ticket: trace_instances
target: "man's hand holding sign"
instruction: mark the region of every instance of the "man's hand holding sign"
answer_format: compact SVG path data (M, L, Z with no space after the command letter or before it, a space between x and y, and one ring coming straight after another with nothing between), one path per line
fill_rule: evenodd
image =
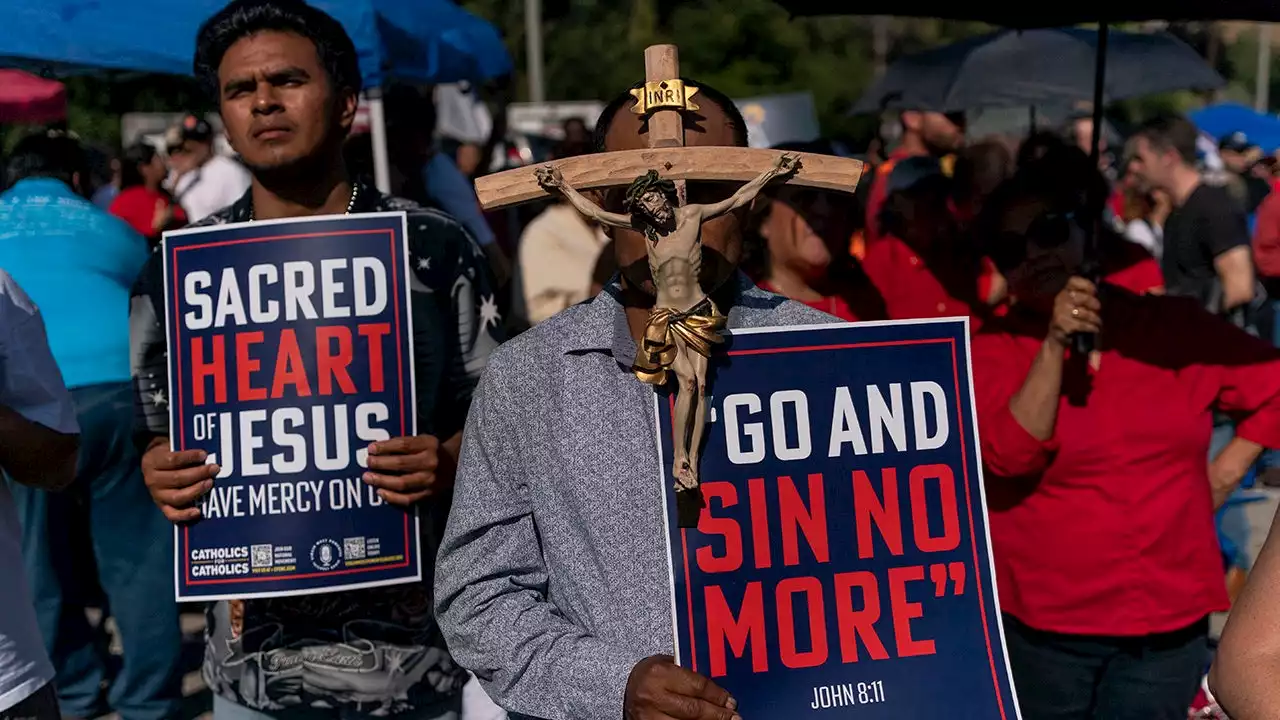
M672 656L661 655L647 658L635 666L628 681L625 698L624 713L625 720L742 720L737 713L737 701L726 691L707 678L676 665Z
M152 440L143 458L145 482L166 516L177 523L179 594L185 597L246 597L322 592L346 586L406 582L420 577L417 503L451 486L461 433L446 440L414 432L417 420L404 213L374 214L221 226L169 233L165 241L172 403L171 438Z
M364 481L378 489L378 495L393 505L408 507L414 503L446 490L452 485L452 473L444 477L442 471L441 454L445 449L435 437L426 435L395 438L370 445L368 462L370 470L363 475ZM452 439L452 457L456 457L456 446L461 443L459 435Z
M142 467L144 479L153 499L168 519L174 523L194 522L200 518L199 500L214 486L214 479L221 470L217 465L207 464L208 452L197 449L173 453L170 441L165 438L156 438L151 442L142 458Z
M404 507L448 489L452 483L452 475L440 473L442 445L436 437L426 435L395 438L368 446L370 471L363 474L363 481L378 489L378 495L391 504ZM202 450L172 451L169 439L156 438L149 446L141 461L145 480L154 500L170 521L176 523L192 522L200 518L199 500L214 486L214 480L220 471L220 466L207 464L208 453ZM455 455L460 439L458 435L451 439Z

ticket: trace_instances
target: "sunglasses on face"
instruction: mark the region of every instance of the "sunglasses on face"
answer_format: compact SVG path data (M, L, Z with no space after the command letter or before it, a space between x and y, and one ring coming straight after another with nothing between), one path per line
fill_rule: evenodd
M1043 251L1060 248L1071 240L1074 230L1078 225L1077 215L1074 211L1061 213L1057 212L1045 212L1035 217L1024 231L1002 230L998 233L990 255L998 267L1005 269L1016 267L1025 260L1031 248Z

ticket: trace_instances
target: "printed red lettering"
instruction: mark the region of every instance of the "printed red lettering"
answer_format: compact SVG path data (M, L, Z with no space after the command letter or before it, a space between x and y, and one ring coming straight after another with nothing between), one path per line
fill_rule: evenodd
M340 326L317 327L316 355L319 378L319 386L318 390L320 395L333 395L333 382L336 381L343 394L354 394L356 389L348 370L353 359L352 334L349 327ZM333 341L337 340L335 349Z
M823 478L820 472L808 475L808 486L809 505L807 510L791 477L785 476L779 477L778 484L784 564L790 566L799 565L798 531L802 531L809 546L818 562L825 563L829 561L828 536Z
M890 568L888 574L892 615L897 653L898 657L909 657L935 654L935 643L931 640L914 640L911 635L910 621L923 616L922 604L907 600L906 586L907 582L924 580L925 575L923 566Z
M871 571L855 571L834 575L836 595L836 609L840 638L842 663L858 662L858 639L866 647L869 657L874 660L887 659L890 655L873 627L880 617L880 606L876 576ZM854 610L854 589L860 590L862 610Z
M892 555L900 556L904 553L896 472L895 468L884 468L881 472L883 499L878 495L867 474L862 471L853 471L854 504L858 551L860 559L869 559L875 556L872 531L874 525Z
M754 566L758 569L763 569L771 566L771 550L769 542L768 516L764 482L763 478L753 478L748 481L748 488L753 546Z
M953 550L960 545L961 539L954 474L950 466L943 464L934 464L912 468L909 478L912 512L913 533L916 546L923 552L944 552ZM927 498L925 488L926 480L937 480L941 493L941 503L943 531L941 537L932 537L930 533Z
M207 362L204 358L204 345L202 337L192 337L190 358L193 387L192 399L193 405L202 405L206 403L205 382L207 378L213 378L214 398L213 403L227 403L227 389L225 365L225 340L223 335L213 335L212 340L212 356Z
M260 331L236 333L235 339L236 353L237 395L239 401L250 401L263 400L267 398L267 392L265 388L253 388L251 375L260 369L260 361L250 357L250 346L262 343L264 339L264 333Z
M363 324L358 327L358 333L367 339L367 354L369 362L370 382L370 391L375 392L383 392L384 385L383 350L382 346L383 338L389 335L391 331L390 323L379 323L377 324Z
M717 518L712 515L712 501L717 500L721 508L732 507L738 503L737 489L729 482L716 481L701 483L706 504L699 518L698 531L708 535L719 535L724 539L725 553L718 557L710 544L699 548L695 554L697 565L702 572L709 573L730 572L738 570L742 566L743 554L741 531L738 522L731 518Z
M271 397L277 399L284 397L284 390L286 385L293 385L297 397L310 397L311 391L295 332L292 328L284 328L281 333L279 352L276 360Z
M747 583L739 615L735 618L728 605L722 590L719 586L707 586L704 591L707 622L711 677L723 677L726 673L726 643L735 657L742 657L749 650L753 673L767 672L768 664L765 642L765 622L762 584L758 581Z
M776 588L776 599L778 607L779 649L782 662L786 667L793 669L815 667L825 662L828 657L828 643L826 634L824 606L821 581L813 577L787 578L779 582ZM811 649L802 653L797 648L793 602L796 595L802 595L807 606Z

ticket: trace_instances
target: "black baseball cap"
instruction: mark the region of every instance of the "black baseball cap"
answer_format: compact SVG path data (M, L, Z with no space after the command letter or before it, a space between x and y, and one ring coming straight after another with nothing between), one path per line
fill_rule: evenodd
M947 179L939 160L932 156L927 155L909 157L896 161L889 175L886 185L886 195L910 190L927 182L945 182Z
M209 122L195 114L187 114L180 122L169 128L165 135L165 142L166 148L171 149L179 147L187 140L198 142L211 142L213 135L213 129Z
M1247 151L1255 147L1249 140L1247 135L1241 131L1235 131L1223 137L1219 143L1219 150L1224 150L1242 153Z

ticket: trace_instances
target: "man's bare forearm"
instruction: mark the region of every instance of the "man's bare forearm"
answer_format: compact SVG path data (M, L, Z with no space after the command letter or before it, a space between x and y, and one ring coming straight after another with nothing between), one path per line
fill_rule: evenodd
M1222 311L1231 310L1253 302L1255 291L1255 277L1251 252L1249 246L1238 246L1221 254L1214 259L1215 269L1222 286Z
M60 433L30 420L6 406L0 405L0 465L15 481L34 488L56 490L64 488L73 481L76 473L78 450L78 435Z

